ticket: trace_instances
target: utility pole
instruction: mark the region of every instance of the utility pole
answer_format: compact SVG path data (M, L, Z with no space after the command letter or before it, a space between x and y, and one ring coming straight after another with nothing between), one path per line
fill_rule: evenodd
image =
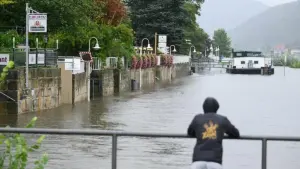
M155 32L155 42L154 47L155 57L157 54L157 32Z

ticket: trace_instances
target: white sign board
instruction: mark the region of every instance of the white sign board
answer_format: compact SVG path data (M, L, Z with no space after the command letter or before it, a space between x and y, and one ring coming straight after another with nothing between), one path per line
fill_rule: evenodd
M161 43L167 43L167 35L158 35L158 42Z
M167 54L168 53L167 48L167 35L158 35L158 46L159 50L165 54Z
M65 70L75 70L77 71L82 69L80 69L81 67L81 59L79 58L76 58L72 59L65 59Z
M167 44L165 43L158 43L158 47L163 48L167 47Z
M36 54L29 54L29 64L36 64ZM40 54L39 52L38 56L38 60L37 64L44 64L45 55L44 54Z
M29 28L29 32L33 32L37 33L42 32L44 33L47 32L47 15L45 14L29 14L29 21L28 19L29 26L28 24Z
M0 65L7 65L9 61L9 54L0 54Z

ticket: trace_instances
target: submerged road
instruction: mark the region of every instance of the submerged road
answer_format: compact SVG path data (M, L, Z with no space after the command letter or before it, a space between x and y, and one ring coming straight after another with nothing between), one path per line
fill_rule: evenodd
M38 115L37 128L54 128L77 129L85 128L139 132L158 132L185 133L188 125L195 114L202 111L202 103L205 97L212 96L218 99L220 103L219 113L227 116L240 130L242 135L293 136L300 136L300 115L299 111L300 89L300 70L286 69L286 76L283 75L283 68L276 68L274 76L246 75L233 75L225 74L225 70L215 69L177 80L171 85L161 88L157 87L149 91L133 93L120 97L112 97L93 100L89 104L81 103L74 106L65 106L52 110L36 113L25 114L18 117L0 116L0 122L1 126L9 125L23 127L33 116ZM171 139L131 138L120 138L118 142L118 169L134 169L138 168L149 169L179 169L188 168L191 161L192 149L196 140L186 139ZM111 169L111 138L107 137L59 136L47 136L42 149L49 153L50 159L47 169L80 169L84 168L97 169ZM261 142L251 141L242 141L226 140L224 144L224 169L261 169ZM268 169L299 169L300 143L286 142L269 142L268 147Z

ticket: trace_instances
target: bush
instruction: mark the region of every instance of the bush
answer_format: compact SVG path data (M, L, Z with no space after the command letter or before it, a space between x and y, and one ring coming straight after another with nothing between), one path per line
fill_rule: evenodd
M31 145L28 145L26 138L22 135L18 133L19 134L0 134L0 146L4 143L6 147L4 151L0 153L0 168L3 169L25 169L27 165L28 161L29 153L34 152L34 151L39 149L43 140L44 140L45 136L45 135L40 136L37 140L35 144ZM43 154L42 157L34 162L35 166L35 168L33 169L44 169L44 168L48 161L48 154ZM35 126L35 123L38 117L34 117L26 126L26 128L31 128Z
M173 56L165 54L161 55L161 66L165 66L170 67L173 65Z
M137 69L142 68L143 64L143 59L140 55L137 60L136 70Z
M7 65L3 68L2 73L0 75L0 90L4 90L4 89L6 85L6 78L8 74L9 69L13 69L15 66L14 67L14 63L13 61L9 61Z
M145 56L142 56L142 60L143 60L142 64L142 68L145 69L149 67L149 60L147 55L143 55Z
M131 60L131 69L136 69L138 61L136 56L133 56Z

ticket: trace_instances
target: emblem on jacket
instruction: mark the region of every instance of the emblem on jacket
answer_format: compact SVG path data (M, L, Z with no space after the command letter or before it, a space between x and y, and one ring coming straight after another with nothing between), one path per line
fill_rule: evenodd
M214 124L210 119L209 123L205 123L204 126L205 130L202 134L202 139L216 139L217 137L217 132L218 124Z

